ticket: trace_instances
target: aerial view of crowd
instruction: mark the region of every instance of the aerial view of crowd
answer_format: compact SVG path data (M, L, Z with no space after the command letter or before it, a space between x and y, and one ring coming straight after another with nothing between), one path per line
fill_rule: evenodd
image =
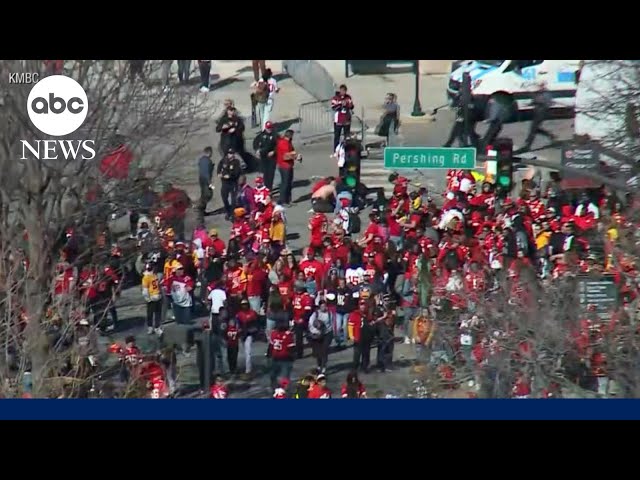
M158 343L153 352L144 352L133 335L108 347L116 360L115 385L127 385L127 396L162 398L179 396L176 358L195 354L202 389L210 387L209 397L219 399L231 397L228 381L240 377L250 383L256 374L254 345L266 341L269 380L273 398L367 398L367 376L398 371L397 345L411 350L412 373L426 382L436 397L461 392L472 398L552 398L578 391L604 396L632 396L635 392L635 372L640 353L635 316L638 291L637 259L631 254L636 241L635 197L606 188L567 189L560 175L552 174L548 181L528 176L509 194L467 170L441 171L446 178L445 192L432 192L391 171L392 196L370 195L365 186L345 181L345 164L363 151L348 129L337 130L335 146L341 160L329 170L337 173L311 182L307 231L291 232L288 223L294 165L303 158L294 148L292 130L278 134L263 112L258 120L262 132L253 143L259 174L251 179L241 158L243 124L230 104L218 123L223 158L213 170L212 147L205 148L198 164L201 200L193 205L186 192L169 184L159 193L147 180L136 181L129 207L130 237L113 239L106 220L68 229L57 242L58 252L54 283L47 305L49 351L72 352L47 365L53 377L83 379L62 385L60 396L113 396L102 380L108 375L98 368L99 336L109 337L118 321L117 299L125 288L139 288L146 306L147 335ZM606 309L580 301L579 280L611 278L618 296ZM218 175L225 221L230 224L230 235L223 239L219 228L206 228L203 216ZM30 267L23 250L14 250L6 259L5 294L26 289L17 271L28 277ZM349 350L350 367L339 392L327 387L332 354ZM8 340L5 353L11 368L21 368L23 344ZM29 320L20 304L11 306L16 330L29 329ZM311 371L293 374L295 365L310 352L316 363ZM191 207L200 212L194 232L185 232L185 218ZM278 91L270 71L262 80L264 99ZM85 200L89 208L104 204L97 184ZM297 233L306 246L300 251L291 248L288 237ZM337 116L350 105L343 99L332 103ZM274 183L276 169L282 180L278 189Z

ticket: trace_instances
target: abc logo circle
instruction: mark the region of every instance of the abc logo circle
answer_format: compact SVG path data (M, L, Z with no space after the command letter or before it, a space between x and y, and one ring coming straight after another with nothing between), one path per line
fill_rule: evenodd
M34 85L28 97L27 106L29 118L36 128L45 134L52 136L63 136L71 134L79 128L87 117L88 109L88 101L86 93L80 84L72 78L61 75L54 75L42 79Z

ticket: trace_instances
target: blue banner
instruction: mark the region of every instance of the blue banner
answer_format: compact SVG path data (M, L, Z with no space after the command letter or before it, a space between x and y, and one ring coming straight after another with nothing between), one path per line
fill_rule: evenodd
M223 400L195 399L173 400L0 400L0 420L165 420L275 420L279 419L298 420L306 419L323 420L587 420L623 420L640 419L640 400L611 399L607 400L487 400L471 399L449 400L442 399L430 400L252 400L233 399Z

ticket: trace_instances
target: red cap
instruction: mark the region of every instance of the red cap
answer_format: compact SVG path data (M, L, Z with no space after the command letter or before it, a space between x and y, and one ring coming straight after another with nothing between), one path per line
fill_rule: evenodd
M259 176L255 178L255 182L256 184L260 184L264 183L264 180L262 176Z
M274 125L272 122L268 121L265 124L265 129L271 129L275 126Z

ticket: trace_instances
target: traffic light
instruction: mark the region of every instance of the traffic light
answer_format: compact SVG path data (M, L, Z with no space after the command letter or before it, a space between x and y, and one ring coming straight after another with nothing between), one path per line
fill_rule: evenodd
M497 168L495 184L499 191L505 196L510 192L513 186L513 176L514 172L513 165L513 141L509 138L497 138L492 145L497 155Z
M350 140L345 143L345 162L342 175L342 183L353 190L360 182L361 168L362 146L357 140Z

